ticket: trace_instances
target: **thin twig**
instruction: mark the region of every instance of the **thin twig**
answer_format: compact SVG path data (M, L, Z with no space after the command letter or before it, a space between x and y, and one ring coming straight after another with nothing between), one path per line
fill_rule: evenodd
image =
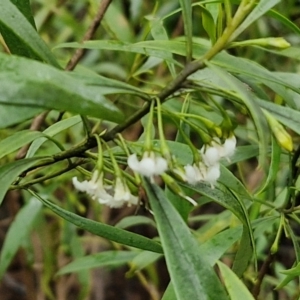
M268 271L269 267L273 260L273 256L269 251L269 253L261 268L259 272L258 277L254 286L252 290L252 294L255 299L257 299L258 295L259 295L261 286L263 279Z
M99 26L100 25L105 13L109 6L112 1L113 0L102 0L100 4L98 11L90 26L86 32L83 38L82 42L90 40L94 35ZM73 71L76 66L87 50L83 48L78 48L75 52L74 54L69 61L65 69L68 71Z

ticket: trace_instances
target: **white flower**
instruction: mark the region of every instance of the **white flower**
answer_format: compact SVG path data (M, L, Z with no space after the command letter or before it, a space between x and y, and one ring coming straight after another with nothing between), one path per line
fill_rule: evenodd
M211 185L213 189L214 183L215 185L217 180L220 176L220 168L219 164L217 164L213 166L207 168L205 176L205 181L211 184Z
M220 149L219 151L218 147L210 146L203 146L200 151L203 161L204 162L206 166L212 166L218 163L220 159Z
M102 171L99 175L99 172L97 169L93 174L91 180L89 181L86 180L82 182L78 181L77 177L73 177L72 181L75 188L82 192L86 192L93 200L97 200L99 203L104 204L110 207L114 208L118 208L122 206L127 203L128 207L133 204L136 205L138 202L138 197L131 194L129 189L127 185L121 178L117 178L114 189L114 194L112 197L112 191L113 187L108 185L104 185L103 176L104 176Z
M193 185L201 181L203 181L205 180L206 170L206 166L202 163L200 162L198 165L194 163L193 165L188 165L184 166L186 178L186 180L188 183Z
M223 145L221 145L221 143L219 139L217 138L214 139L212 143L213 147L214 147L218 150L220 158L224 158L228 159L234 154L236 146L236 139L234 135L233 134L230 138L226 139Z
M133 154L128 157L128 164L131 169L146 177L151 177L155 175L160 175L165 172L168 168L168 165L166 159L160 156L156 156L154 152L150 151L152 152L145 152L143 155L142 159L139 161L136 154Z

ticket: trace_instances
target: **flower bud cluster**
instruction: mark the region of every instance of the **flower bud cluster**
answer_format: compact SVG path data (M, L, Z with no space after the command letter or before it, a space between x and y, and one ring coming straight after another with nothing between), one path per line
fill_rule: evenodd
M99 173L99 171L95 170L90 181L86 180L82 182L78 181L77 177L73 177L72 181L75 188L80 191L88 194L93 199L98 201L99 203L104 204L112 208L118 208L126 204L129 206L138 204L138 197L131 194L127 184L122 178L118 177L116 178L114 186L110 185L105 185L103 178L103 172Z

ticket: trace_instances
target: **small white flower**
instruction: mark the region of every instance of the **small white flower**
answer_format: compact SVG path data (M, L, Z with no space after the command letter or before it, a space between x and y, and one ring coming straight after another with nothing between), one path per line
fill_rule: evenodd
M110 207L114 208L118 208L122 206L127 203L128 207L133 204L136 205L138 202L138 197L131 194L129 189L127 185L121 178L117 178L114 189L114 194L112 197L112 191L113 187L108 185L104 185L103 174L101 171L100 175L97 169L93 174L91 180L89 181L86 180L82 182L78 181L77 177L73 177L72 181L75 188L82 192L86 192L93 200L97 200L99 203L104 204Z
M143 155L142 159L139 161L136 154L133 154L128 157L128 164L131 169L146 177L151 177L155 175L160 175L165 172L168 168L168 165L166 159L160 156L156 156L154 152L150 151L152 152L145 152Z
M204 162L206 166L212 166L218 163L220 159L220 152L218 148L219 147L209 146L203 146L200 151L203 161Z
M204 181L205 179L206 172L206 168L204 164L200 162L197 166L197 164L189 165L184 166L186 178L186 180L188 183L193 185L197 183L197 182Z
M234 154L236 146L236 139L234 135L233 134L230 138L226 139L223 145L221 144L220 139L216 138L215 137L212 143L213 146L218 149L219 154L220 158L224 158L228 159Z
M213 189L214 183L215 185L217 180L220 176L220 168L219 164L217 164L213 166L207 168L206 172L205 181L211 184L211 185Z

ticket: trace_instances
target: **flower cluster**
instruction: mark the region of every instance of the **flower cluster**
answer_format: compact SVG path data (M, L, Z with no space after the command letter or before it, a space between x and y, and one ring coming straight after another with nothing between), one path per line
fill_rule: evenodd
M137 205L138 201L138 197L131 194L131 193L126 183L122 178L118 177L116 178L114 187L110 185L105 185L103 179L103 172L99 173L98 169L94 172L90 181L86 180L82 182L78 181L77 177L73 177L73 184L76 189L82 192L85 192L93 198L91 199L97 200L99 203L107 205L112 208L118 208L126 204L129 206L133 205Z
M202 159L203 160L192 165L186 165L183 170L185 171L182 175L182 179L190 184L195 184L199 182L206 182L210 183L212 187L220 176L220 159L225 158L229 160L234 153L236 146L236 139L233 134L231 137L225 140L224 144L221 144L220 140L215 138L210 145L204 145L199 152L200 152Z
M220 175L220 159L225 158L229 160L234 153L236 146L236 139L233 134L230 138L226 139L223 145L220 140L216 138L214 138L210 145L204 145L199 152L202 159L200 162L196 162L192 165L189 164L184 166L183 170L179 169L172 169L182 180L191 184L195 184L199 182L209 182L213 187ZM144 153L140 162L135 154L130 155L128 159L128 164L131 169L144 176L152 178L156 175L160 175L168 170L168 164L166 159L149 151Z
M128 157L128 164L131 169L136 172L144 176L151 178L156 175L160 175L165 172L168 168L168 164L166 159L160 156L154 155L156 154L152 151L146 151L143 155L142 159L139 161L136 154L133 154Z

